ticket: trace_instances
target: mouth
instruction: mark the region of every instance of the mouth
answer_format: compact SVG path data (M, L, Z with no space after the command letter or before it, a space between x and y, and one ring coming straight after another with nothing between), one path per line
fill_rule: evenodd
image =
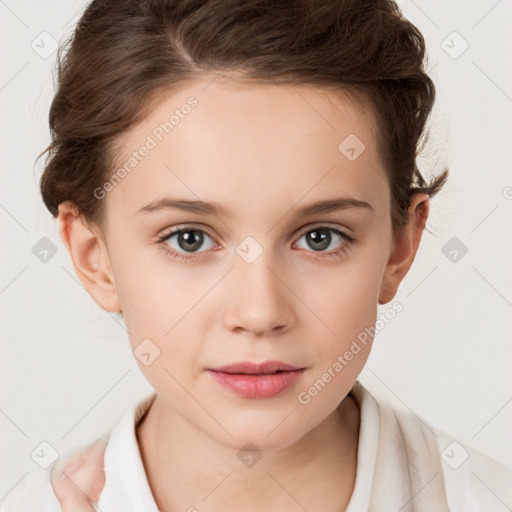
M300 367L281 362L282 361L271 361L273 360L259 363L248 361L244 361L228 365L210 368L211 371L232 374L259 375L272 375L284 372L302 370L306 368Z
M291 387L297 383L306 368L291 365L276 361L269 361L261 363L256 363L247 361L229 365L212 368L208 370L214 380L224 388L244 398L259 399L270 398L278 395L286 389Z

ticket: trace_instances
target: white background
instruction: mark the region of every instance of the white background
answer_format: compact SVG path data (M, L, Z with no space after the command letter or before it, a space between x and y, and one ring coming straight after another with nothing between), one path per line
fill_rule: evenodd
M428 69L437 86L438 98L431 124L432 138L419 164L425 176L439 172L443 163L450 166L451 178L432 205L430 219L418 255L395 300L405 307L379 334L361 380L376 396L383 396L399 406L409 408L429 422L512 468L512 185L511 129L512 111L512 4L511 0L399 1L404 14L425 34L429 56ZM0 2L1 65L0 88L2 185L0 189L1 256L0 277L1 338L0 435L1 450L0 499L36 465L30 454L45 440L61 454L90 441L110 429L128 407L152 391L135 363L122 322L118 317L102 311L87 294L75 276L70 259L59 238L56 224L44 207L37 188L42 165L34 166L35 158L49 143L47 116L52 94L52 71L56 54L43 59L30 46L45 30L60 42L73 28L85 4L74 0L36 2L7 0ZM57 254L44 264L32 252L32 247L45 235L59 248ZM441 250L455 236L469 251L454 264ZM461 48L462 40L451 32L457 31L470 47L456 59L442 49L450 45L452 54ZM379 307L381 316L390 305Z

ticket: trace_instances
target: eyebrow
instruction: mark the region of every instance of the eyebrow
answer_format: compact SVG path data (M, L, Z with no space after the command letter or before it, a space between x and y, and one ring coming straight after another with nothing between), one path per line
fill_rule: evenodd
M170 209L194 213L203 215L228 216L232 213L219 204L212 202L206 202L198 200L189 200L166 197L150 202L139 209L136 213L148 213ZM324 213L355 208L364 208L374 212L372 205L365 201L354 198L346 197L339 197L324 200L320 200L295 210L295 215L299 218L311 216L315 214Z

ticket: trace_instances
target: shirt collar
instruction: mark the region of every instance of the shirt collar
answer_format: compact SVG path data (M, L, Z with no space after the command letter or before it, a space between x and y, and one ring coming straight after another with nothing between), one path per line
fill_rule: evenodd
M151 491L144 468L136 435L135 426L148 409L156 397L156 393L152 393L130 408L111 432L104 456L105 485L99 498L97 505L100 510L122 510L126 512L159 512Z
M358 405L360 413L360 422L358 442L357 457L356 479L352 495L348 504L345 512L359 512L368 510L369 506L379 440L380 430L379 409L375 398L363 387L359 381L356 381L350 393Z

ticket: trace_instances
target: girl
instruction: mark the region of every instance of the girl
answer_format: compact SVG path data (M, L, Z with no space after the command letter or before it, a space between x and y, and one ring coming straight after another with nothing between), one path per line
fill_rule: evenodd
M500 464L454 440L412 414L406 415L377 400L357 381L371 350L378 304L390 304L414 260L429 213L429 201L447 181L447 169L427 184L415 162L436 92L424 69L425 39L390 0L276 0L103 0L90 3L79 22L65 57L60 56L58 88L50 110L51 143L41 185L44 203L56 218L78 277L96 302L108 312L122 312L136 361L156 392L132 407L110 433L47 469L32 472L3 504L3 512L34 510L93 510L93 503L103 512L244 511L495 511L512 507L510 472Z

